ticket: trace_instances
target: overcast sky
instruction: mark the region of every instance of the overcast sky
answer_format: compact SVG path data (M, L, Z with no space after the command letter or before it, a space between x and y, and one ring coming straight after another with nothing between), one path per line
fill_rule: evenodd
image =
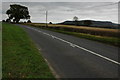
M80 19L78 20L87 20L85 19L93 20L106 21L110 21L116 23L118 23L118 4L115 2L2 2L2 10L1 15L2 13L2 19L6 19L7 17L7 15L5 13L8 8L9 10L9 5L12 4L18 4L28 7L31 17L31 21L34 22L41 22L41 23L45 22L45 11L48 11L48 22L58 23L61 22L68 20L73 20L73 17L76 16Z

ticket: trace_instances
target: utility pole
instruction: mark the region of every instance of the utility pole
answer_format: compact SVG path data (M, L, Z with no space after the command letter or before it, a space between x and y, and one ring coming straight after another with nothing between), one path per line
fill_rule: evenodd
M48 26L47 23L48 11L46 11L46 28Z

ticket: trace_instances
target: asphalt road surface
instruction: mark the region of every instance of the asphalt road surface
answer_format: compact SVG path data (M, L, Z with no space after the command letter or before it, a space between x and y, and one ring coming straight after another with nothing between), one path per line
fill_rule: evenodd
M89 40L75 37L72 36L59 33L46 30L38 28L26 26L24 25L18 25L21 27L25 28L25 30L29 35L35 43L41 52L45 59L49 64L56 75L57 77L64 78L118 78L119 74L118 73L118 69L120 65L120 64L118 61L118 47L116 47L101 43L94 41Z

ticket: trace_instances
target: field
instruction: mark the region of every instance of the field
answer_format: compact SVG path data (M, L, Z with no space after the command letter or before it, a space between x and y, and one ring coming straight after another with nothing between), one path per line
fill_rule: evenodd
M2 43L3 47L2 62L2 69L3 79L6 78L50 78L55 79L52 73L47 64L41 55L41 54L36 47L32 41L23 29L24 28L21 28L15 25L11 24L4 23L2 24L3 30L3 45Z
M113 29L99 28L88 27L82 26L76 26L64 25L52 24L48 24L48 26L45 25L47 24L37 23L28 23L25 25L30 25L32 26L41 28L51 30L53 31L62 33L75 36L77 37L84 38L92 40L97 41L111 45L118 46L120 47L119 43L120 45L120 39L118 34L120 34L120 33L117 29Z
M72 32L76 32L88 34L95 35L103 36L114 37L118 37L119 35L118 34L120 33L117 29L113 29L99 28L91 27L79 26L65 25L54 24L50 24L49 23L48 28L53 28L54 29L68 31ZM33 24L29 24L32 25L41 27L45 27L45 24L35 23L31 23Z

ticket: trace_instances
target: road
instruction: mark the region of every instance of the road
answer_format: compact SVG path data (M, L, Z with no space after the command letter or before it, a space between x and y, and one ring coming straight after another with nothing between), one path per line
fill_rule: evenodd
M64 78L118 78L119 74L118 73L118 69L120 65L120 64L118 61L118 47L116 47L90 40L79 38L72 36L59 33L46 30L38 28L26 26L24 25L18 25L21 27L25 28L25 30L29 35L42 53L42 54L45 59L50 65L57 77Z

